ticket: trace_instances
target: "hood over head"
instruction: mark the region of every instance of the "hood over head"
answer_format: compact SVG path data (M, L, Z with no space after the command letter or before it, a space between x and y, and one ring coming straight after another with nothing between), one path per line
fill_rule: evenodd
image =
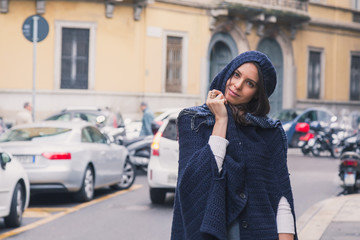
M210 90L215 89L219 90L225 94L225 86L227 81L235 70L240 66L245 63L250 62L256 62L260 67L263 77L263 81L266 94L269 98L275 89L277 81L276 72L274 67L270 60L264 53L257 51L248 51L243 53L242 53L235 58L223 68L221 72L219 72L212 82L210 86Z

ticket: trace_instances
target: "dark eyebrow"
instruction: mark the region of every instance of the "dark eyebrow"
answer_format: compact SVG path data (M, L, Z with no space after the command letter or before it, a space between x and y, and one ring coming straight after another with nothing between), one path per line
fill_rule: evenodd
M247 80L251 81L252 82L256 85L257 85L257 82L253 80L248 78Z
M249 78L245 79L248 80L252 82L256 85L259 84L254 80ZM236 69L234 72L235 73L239 73L237 74L241 75L241 72L240 71Z

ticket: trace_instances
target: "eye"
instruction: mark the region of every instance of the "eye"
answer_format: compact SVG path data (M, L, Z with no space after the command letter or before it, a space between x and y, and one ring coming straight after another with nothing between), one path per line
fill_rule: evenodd
M234 76L235 79L239 79L240 78L240 74L238 72L234 72L233 76Z
M255 84L251 81L247 80L246 83L250 88L256 87L255 86Z

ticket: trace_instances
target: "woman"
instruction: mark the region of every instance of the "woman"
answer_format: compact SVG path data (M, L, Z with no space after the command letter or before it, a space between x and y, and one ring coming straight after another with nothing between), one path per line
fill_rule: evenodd
M273 240L277 239L281 240L296 239L295 218L292 193L286 161L287 149L285 133L279 121L274 121L266 116L270 109L269 98L276 86L276 71L267 56L260 52L254 51L248 51L237 56L213 80L205 105L184 109L179 115L178 119L179 141L179 165L178 180L175 198L172 231L172 240L191 239L197 240L214 239L258 240L263 239Z

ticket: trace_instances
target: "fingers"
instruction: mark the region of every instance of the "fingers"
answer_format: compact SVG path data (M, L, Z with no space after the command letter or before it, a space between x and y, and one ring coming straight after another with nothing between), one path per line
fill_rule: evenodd
M216 96L214 91L209 91L208 96L209 99L214 99Z
M222 99L224 98L222 92L218 90L214 89L208 92L208 98L213 99L219 99L217 100Z
M218 119L223 118L227 118L227 111L225 105L227 102L222 92L218 90L215 89L208 92L208 96L206 100L206 103L210 110L215 116Z
M216 89L211 90L217 95L222 94L222 92Z

